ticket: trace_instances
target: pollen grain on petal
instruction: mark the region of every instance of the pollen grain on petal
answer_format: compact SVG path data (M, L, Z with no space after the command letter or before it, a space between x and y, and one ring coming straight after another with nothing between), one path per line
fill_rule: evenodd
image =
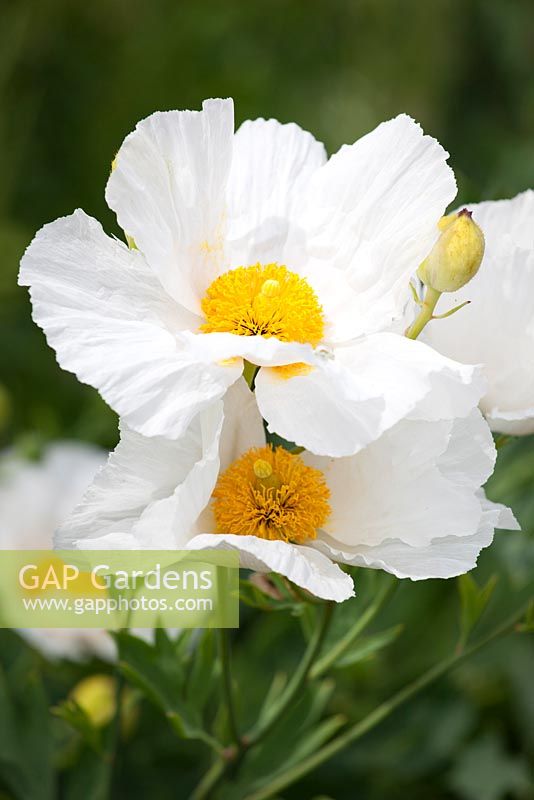
M323 474L317 469L307 466L299 456L290 453L282 447L273 448L267 447L250 449L222 473L213 493L213 509L218 533L229 533L237 535L252 535L269 540L278 540L300 544L316 538L318 529L324 526L330 514L330 493Z

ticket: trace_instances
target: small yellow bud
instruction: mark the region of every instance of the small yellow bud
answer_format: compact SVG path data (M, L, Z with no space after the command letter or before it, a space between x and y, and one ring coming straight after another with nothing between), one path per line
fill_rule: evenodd
M95 727L102 727L108 724L114 716L116 707L116 681L110 676L97 674L84 679L75 686L71 693L71 697L84 711Z
M70 699L75 701L78 706L83 710L95 728L104 728L113 720L117 712L117 682L114 677L102 674L95 674L81 680L70 693ZM120 728L123 735L128 736L134 729L138 716L136 693L127 687L122 690L120 697Z
M273 471L272 466L268 462L263 459L257 459L253 465L253 471L257 478L262 479L267 479L272 475Z
M476 274L481 264L484 253L484 236L481 229L472 218L471 212L464 208L459 212L443 217L438 224L441 234L438 240L427 257L418 268L418 275L426 286L438 292L452 292L456 291L469 282Z

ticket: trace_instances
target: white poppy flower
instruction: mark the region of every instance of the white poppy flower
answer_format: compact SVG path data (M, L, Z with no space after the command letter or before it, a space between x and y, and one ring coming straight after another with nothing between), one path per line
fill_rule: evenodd
M483 364L488 390L481 402L481 408L493 431L515 435L534 434L534 191L529 190L512 199L468 205L473 217L484 232L486 243L484 259L476 277L456 293L444 296L455 304L470 300L471 304L446 320L432 322L426 327L423 338L442 353L463 362Z
M464 419L433 421L402 421L355 456L335 459L307 454L301 456L266 446L262 422L252 395L242 379L218 402L197 416L181 439L146 438L123 425L121 442L57 537L57 545L70 548L183 549L230 548L240 551L241 565L255 570L278 572L318 597L342 601L353 595L353 581L334 561L383 569L402 577L417 579L454 576L473 568L480 550L491 542L495 527L517 527L510 510L489 502L480 488L494 468L495 452L490 430L477 409Z
M353 455L404 417L430 420L468 415L483 391L473 368L450 361L426 346L390 332L406 306L409 277L436 240L436 224L457 191L443 148L405 114L387 122L327 160L323 145L296 125L261 119L246 122L234 133L232 100L208 100L200 112L176 111L155 114L140 123L119 149L105 196L133 247L106 236L99 224L80 210L42 228L22 259L20 283L30 286L35 320L44 330L63 367L97 388L130 428L147 436L181 437L196 414L221 397L243 372L243 360L261 368L255 380L257 402L270 430L320 455Z
M0 460L0 550L52 549L54 532L80 500L84 492L97 471L105 462L107 454L99 449L86 444L62 442L49 446L46 450L41 461L33 462L18 457L11 452L4 454ZM109 660L114 656L115 648L113 641L105 631L96 629L59 629L25 629L18 632L46 656L54 658L63 657L77 661L93 654Z

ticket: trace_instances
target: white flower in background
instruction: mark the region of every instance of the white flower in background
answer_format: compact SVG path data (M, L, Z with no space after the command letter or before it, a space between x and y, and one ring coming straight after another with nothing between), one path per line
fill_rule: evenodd
M430 420L467 416L482 392L474 368L452 362L423 344L390 332L405 310L410 276L429 252L437 236L436 224L457 192L453 173L446 163L447 153L410 118L401 114L327 160L323 145L296 125L261 119L245 122L234 135L232 100L209 100L201 112L175 111L154 114L140 123L119 149L105 195L132 247L105 235L99 223L80 211L43 227L21 261L20 284L30 286L35 320L42 327L62 366L93 386L122 417L127 427L147 436L181 437L197 413L222 396L243 372L244 362L261 367L255 381L257 403L271 430L320 455L351 456L404 418Z
M442 353L463 362L483 365L488 388L480 407L494 431L516 435L534 433L534 191L527 191L512 199L469 205L473 217L483 230L486 242L485 256L477 276L462 289L446 297L456 305L470 299L469 305L445 321L432 322L426 327L423 338Z
M41 461L34 462L23 459L9 451L0 458L0 550L52 549L54 532L79 501L97 471L105 462L107 454L99 449L86 444L63 442L48 446ZM47 657L66 657L75 661L91 655L109 659L115 655L115 644L105 631L96 629L59 629L31 629L19 630L20 634Z
M488 427L477 409L464 419L433 421L402 421L355 456L337 459L290 452L266 446L263 428L254 398L241 379L227 394L223 404L219 401L197 416L181 439L147 438L123 426L121 442L74 512L57 534L57 545L71 548L182 549L231 548L239 550L243 567L280 573L318 597L342 601L353 595L353 581L334 561L383 569L402 577L417 579L454 576L473 568L480 550L490 544L496 527L518 527L510 511L487 500L481 487L493 470L496 452Z

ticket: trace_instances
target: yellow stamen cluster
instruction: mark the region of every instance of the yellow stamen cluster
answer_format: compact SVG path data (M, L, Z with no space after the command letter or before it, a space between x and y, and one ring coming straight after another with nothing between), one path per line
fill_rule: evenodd
M315 346L322 340L324 332L323 310L314 291L306 280L278 264L263 265L259 264L234 269L217 278L209 287L201 305L206 321L200 328L203 332L229 332L237 335L275 337L281 340L311 344Z
M301 544L317 537L317 532L326 522L330 514L329 491L322 472L306 465L301 458L280 447L274 449L267 446L249 450L221 474L213 494L213 510L216 522L217 532L241 535L251 535L270 540L279 540Z

